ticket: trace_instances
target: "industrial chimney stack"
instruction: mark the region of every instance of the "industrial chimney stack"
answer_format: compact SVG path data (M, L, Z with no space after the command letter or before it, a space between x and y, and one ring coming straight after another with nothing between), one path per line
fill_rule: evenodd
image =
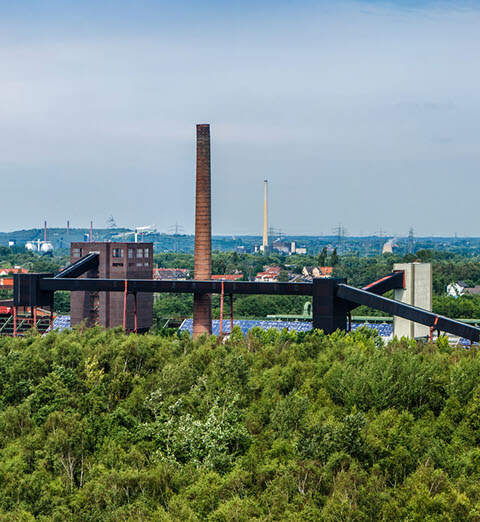
M211 178L210 155L210 128L208 124L198 124L196 128L196 195L194 276L194 280L211 280ZM193 333L194 339L203 334L211 334L212 330L211 309L211 294L194 294L193 321Z
M269 249L268 238L268 198L267 200L268 192L268 181L266 178L264 181L264 205L263 228L263 234L262 249L264 253L267 253Z

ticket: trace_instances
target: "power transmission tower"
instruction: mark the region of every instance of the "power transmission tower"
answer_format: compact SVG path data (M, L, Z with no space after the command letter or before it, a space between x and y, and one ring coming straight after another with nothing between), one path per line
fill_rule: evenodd
M336 236L337 240L337 246L340 251L341 246L342 247L344 239L346 234L346 230L344 226L340 223L335 227L333 229L333 234Z
M169 228L169 232L173 233L172 234L177 236L183 233L184 231L184 227L177 222L175 222L175 224L170 226Z

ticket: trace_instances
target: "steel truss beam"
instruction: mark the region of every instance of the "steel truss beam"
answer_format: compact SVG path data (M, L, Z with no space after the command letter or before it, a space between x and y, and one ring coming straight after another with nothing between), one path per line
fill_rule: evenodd
M128 279L128 292L183 293L212 294L221 294L222 288L222 281L202 281L192 280L178 281L162 280ZM252 294L275 295L312 295L312 283L279 283L224 281L224 294ZM42 278L39 283L41 291L55 291L59 290L78 291L114 291L123 292L125 288L125 279L119 279L83 278L79 279L71 278Z
M480 329L433 313L419 308L377 295L391 289L403 287L403 272L393 273L361 289L349 286L344 279L322 279L316 278L310 283L285 283L229 281L198 281L194 280L180 281L158 280L81 278L65 277L94 267L97 260L92 256L89 260L85 258L66 269L56 277L46 274L24 274L15 276L14 299L15 306L22 305L32 306L42 305L44 301L53 303L53 293L58 290L81 291L127 292L135 294L139 292L214 294L224 294L243 294L312 296L313 312L313 327L323 329L325 333L331 333L338 329L346 329L347 325L346 318L349 311L359 305L364 305L446 332L474 341L480 341Z
M92 252L67 267L59 273L55 275L54 279L76 278L90 270L98 268L99 264L99 254L95 252Z
M353 302L357 305L365 305L388 313L392 315L400 317L431 327L440 331L446 332L477 342L480 340L480 329L464 323L438 315L432 312L397 301L373 294L371 292L344 284L338 284L336 291L336 296L349 304Z

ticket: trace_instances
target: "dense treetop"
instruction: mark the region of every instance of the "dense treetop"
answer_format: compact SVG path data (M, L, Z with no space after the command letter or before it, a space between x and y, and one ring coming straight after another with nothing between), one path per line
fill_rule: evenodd
M224 521L269 520L480 520L480 352L450 347L443 337L435 344L396 341L386 345L370 331L324 336L320 331L302 335L254 330L245 339L238 331L222 344L213 337L194 341L188 336L126 335L120 331L95 328L16 339L0 338L0 520L201 520Z

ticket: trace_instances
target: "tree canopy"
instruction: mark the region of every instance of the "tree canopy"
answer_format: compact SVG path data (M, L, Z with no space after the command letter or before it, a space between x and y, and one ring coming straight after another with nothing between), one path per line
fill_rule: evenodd
M221 521L274 520L478 520L480 511L480 358L478 350L452 349L443 337L436 344L396 341L387 344L369 330L326 336L317 331L307 334L254 330L245 338L237 331L225 342L205 337L195 342L187 335L166 337L159 335L126 335L120 331L95 328L16 339L0 338L0 520L202 520Z

